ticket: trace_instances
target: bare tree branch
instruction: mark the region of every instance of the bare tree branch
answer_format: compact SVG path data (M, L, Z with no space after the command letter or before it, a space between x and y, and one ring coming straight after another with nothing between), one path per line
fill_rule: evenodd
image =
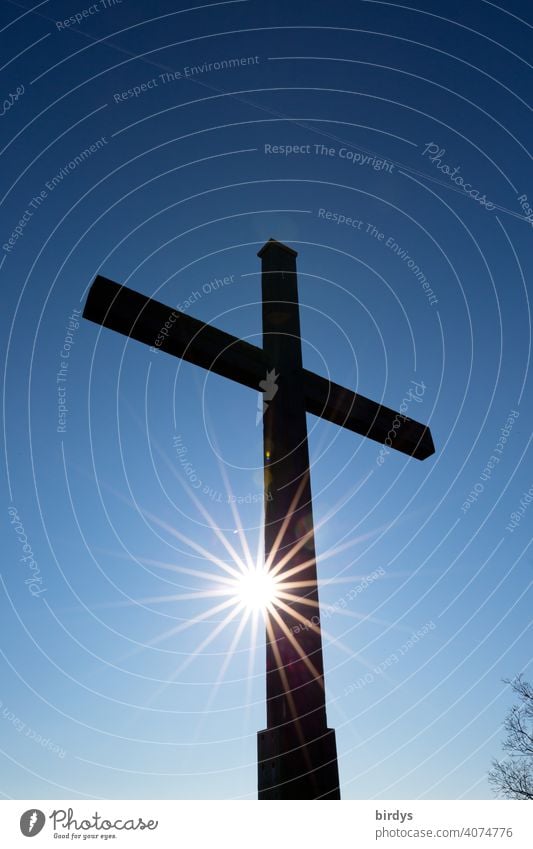
M504 682L510 684L519 701L509 711L504 723L504 727L507 735L502 745L503 749L510 756L505 760L500 761L494 760L489 774L489 781L498 795L510 799L533 800L533 686L523 679L522 675L518 675L513 681L508 680Z

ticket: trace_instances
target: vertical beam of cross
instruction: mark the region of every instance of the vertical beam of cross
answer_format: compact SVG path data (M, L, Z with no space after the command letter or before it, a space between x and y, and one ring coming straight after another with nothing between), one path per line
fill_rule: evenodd
M84 318L255 390L265 387L264 399L265 550L268 568L284 579L288 589L267 612L267 728L258 735L258 779L260 799L340 799L335 733L327 727L320 625L306 625L318 612L318 595L306 421L306 411L422 461L435 451L430 428L303 368L295 251L271 238L259 252L262 261L263 345L262 349L99 275L93 283L83 313Z
M268 568L282 580L286 574L289 598L267 613L267 728L258 735L259 763L259 799L285 799L340 798L334 731L327 729L321 633L319 628L301 624L317 621L318 593L306 416L306 401L304 383L295 251L271 239L259 252L262 262L263 350L272 370L268 382L275 382L278 391L264 407L265 557Z

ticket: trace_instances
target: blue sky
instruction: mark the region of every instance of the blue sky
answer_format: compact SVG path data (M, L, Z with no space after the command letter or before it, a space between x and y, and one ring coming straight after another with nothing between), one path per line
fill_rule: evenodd
M431 425L437 453L422 463L391 451L380 464L379 445L314 418L308 418L321 599L326 616L324 644L329 724L336 729L344 798L491 798L486 774L503 738L501 723L513 697L502 679L531 671L531 443L530 306L532 188L528 114L530 13L525 2L420 3L418 8L379 2L231 2L189 6L167 2L91 4L48 2L33 4L5 2L1 11L2 67L2 348L4 371L2 609L0 791L6 798L255 798L256 732L264 726L264 636L246 624L235 646L240 614L193 657L225 617L218 611L185 628L217 601L202 595L213 583L192 572L224 573L210 558L232 562L214 527L242 554L230 492L251 551L257 552L261 535L262 431L256 424L258 394L76 318L97 272L261 345L259 248L272 235L297 249L304 365L397 410L406 398L410 416Z

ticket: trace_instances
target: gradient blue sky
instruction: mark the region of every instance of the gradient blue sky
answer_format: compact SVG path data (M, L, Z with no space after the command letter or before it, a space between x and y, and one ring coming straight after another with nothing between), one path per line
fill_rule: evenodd
M66 430L58 432L58 374L70 317L98 272L175 307L190 298L189 314L261 345L260 280L256 251L272 235L297 249L305 366L397 409L416 382L424 388L408 415L431 424L437 454L422 463L392 452L379 465L379 445L309 417L321 601L343 608L326 619L325 656L329 722L336 730L344 798L491 798L486 774L503 738L501 723L513 697L502 679L531 669L531 521L533 509L523 495L532 487L530 341L531 224L525 217L533 200L530 154L531 12L528 2L418 2L418 8L380 2L233 2L199 5L124 0L108 7L72 2L2 3L1 230L2 350L5 372L2 471L4 486L1 616L0 792L7 798L255 798L257 732L265 724L263 635L255 649L248 625L228 661L240 616L181 671L180 666L221 621L222 613L159 640L164 633L208 610L207 582L173 567L223 572L182 540L184 535L215 557L229 559L204 513L239 547L226 479L252 550L257 551L261 523L262 431L255 425L258 394L83 321L75 330L66 367ZM184 76L186 68L248 56L248 64ZM391 239L428 279L437 300L432 303ZM488 209L451 180L446 165L487 198ZM30 585L21 526L43 583ZM265 145L310 146L288 156L265 152ZM73 169L68 163L99 138L101 147ZM380 577L360 593L361 579L377 570ZM494 450L514 410L507 441ZM63 178L51 192L45 185L63 169ZM58 24L86 10L79 25ZM28 210L19 238L8 239ZM139 96L120 96L145 84ZM339 215L362 224L337 223Z

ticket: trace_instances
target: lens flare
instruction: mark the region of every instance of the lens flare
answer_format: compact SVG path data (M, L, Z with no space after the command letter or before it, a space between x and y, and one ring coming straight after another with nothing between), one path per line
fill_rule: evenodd
M276 582L271 573L267 571L264 567L254 566L238 577L235 583L236 596L244 608L250 611L260 611L269 609L276 598Z

